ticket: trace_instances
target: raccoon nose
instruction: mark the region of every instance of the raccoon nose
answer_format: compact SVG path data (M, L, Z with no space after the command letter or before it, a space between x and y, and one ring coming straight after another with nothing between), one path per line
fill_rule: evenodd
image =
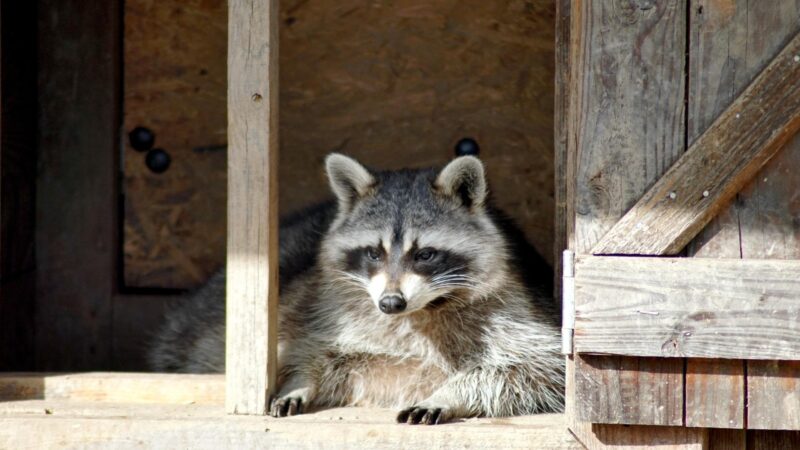
M390 295L382 298L379 302L379 309L383 312L387 314L394 314L402 312L406 309L407 304L404 298L398 295Z

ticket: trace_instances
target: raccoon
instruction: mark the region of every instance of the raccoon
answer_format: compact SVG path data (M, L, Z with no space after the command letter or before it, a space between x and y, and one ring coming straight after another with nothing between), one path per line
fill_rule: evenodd
M308 406L368 406L397 408L397 422L435 424L473 416L500 416L561 411L563 407L564 360L560 353L558 314L552 300L532 284L520 235L502 215L490 206L483 164L474 156L457 157L440 170L371 171L347 156L333 153L326 158L326 171L336 200L284 221L280 230L279 374L279 391L270 404L270 415L278 417L300 414ZM220 272L184 306L170 313L149 354L151 365L157 371L224 372L224 277Z

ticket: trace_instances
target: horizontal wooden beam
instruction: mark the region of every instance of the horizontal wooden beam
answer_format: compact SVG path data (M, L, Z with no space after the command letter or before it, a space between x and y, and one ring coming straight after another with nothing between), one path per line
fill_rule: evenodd
M641 356L800 360L800 260L753 260L686 258L620 257L589 257L578 258L575 276L576 318L574 336L575 351L585 353Z
M432 426L413 426L394 423L396 412L390 409L340 408L277 419L269 417L225 416L222 406L100 404L42 400L0 403L0 449L68 448L181 448L221 450L249 448L300 449L328 449L465 448L469 447L507 449L546 448L556 450L578 450L583 448L567 430L563 414L541 414L522 417L471 419L452 424Z
M126 373L108 373L96 372L75 374L24 373L0 373L0 402L36 399L128 403L173 404L182 405L187 404L224 405L225 383L223 375Z
M744 186L756 173L800 128L800 35L798 33L746 89L695 142L686 152L592 249L592 254L674 255L678 253Z

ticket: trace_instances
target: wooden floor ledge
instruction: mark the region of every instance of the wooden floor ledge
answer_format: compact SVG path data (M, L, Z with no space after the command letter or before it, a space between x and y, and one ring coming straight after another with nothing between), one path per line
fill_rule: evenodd
M471 419L456 423L434 426L413 426L394 423L395 411L358 408L336 408L294 417L278 419L254 416L232 416L224 414L223 406L194 404L177 405L83 402L67 400L25 400L0 402L0 449L63 448L170 449L184 448L203 449L290 448L296 449L339 448L379 449L410 448L418 449L473 448L489 448L578 449L582 448L567 431L563 414L555 414L493 419Z

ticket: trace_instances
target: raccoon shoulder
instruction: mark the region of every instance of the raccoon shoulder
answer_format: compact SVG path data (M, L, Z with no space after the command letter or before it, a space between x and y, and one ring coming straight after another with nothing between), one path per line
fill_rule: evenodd
M553 289L553 269L541 255L526 238L524 233L512 218L496 207L488 206L487 213L502 234L509 247L511 260L514 270L518 272L523 282L532 295L539 297L550 297Z
M281 220L279 232L279 274L280 286L286 286L297 277L305 273L316 265L322 239L327 232L337 212L337 206L335 202L329 201L298 211Z
M166 314L164 323L152 339L147 355L149 366L154 370L160 372L186 372L190 373L219 372L224 371L224 351L218 351L224 347L225 295L225 274L221 269L211 277L208 282L194 293L171 307Z

